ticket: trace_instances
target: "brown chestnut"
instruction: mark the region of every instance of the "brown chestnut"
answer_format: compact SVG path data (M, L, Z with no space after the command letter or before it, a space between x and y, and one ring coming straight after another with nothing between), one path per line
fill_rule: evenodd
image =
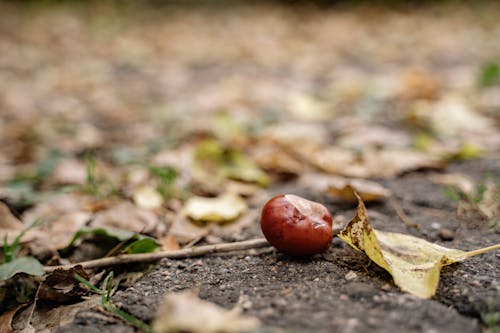
M261 220L261 228L264 235L269 242L280 251L286 254L298 256L315 254L324 252L329 246L333 238L332 223L332 216L326 207L320 204L292 194L284 194L273 197L265 204L262 211Z

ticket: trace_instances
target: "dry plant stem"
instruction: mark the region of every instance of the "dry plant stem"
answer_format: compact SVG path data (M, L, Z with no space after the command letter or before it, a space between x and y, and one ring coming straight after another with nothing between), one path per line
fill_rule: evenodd
M457 257L456 260L462 260L467 258L473 256L491 251L495 250L500 249L500 244L496 244L488 247L475 250L469 251L465 253L461 256Z
M484 213L479 206L470 196L465 196L467 197L467 201L472 207L481 217L483 220L488 221L492 218L491 217Z
M391 206L395 211L399 218L405 225L409 227L418 229L420 226L416 223L412 221L404 211L401 206L394 197L389 197L388 201Z
M191 248L196 244L199 242L208 235L208 232L209 231L205 232L201 235L197 237L184 246L184 248Z
M123 264L127 264L151 262L165 258L185 258L204 255L214 253L220 253L258 248L266 247L271 245L263 238L260 238L251 240L238 242L215 244L211 245L199 246L171 251L164 251L151 253L135 254L128 254L97 259L73 264L56 266L47 266L43 268L46 273L50 273L58 269L69 269L77 265L80 265L84 268L93 268L104 267Z
M37 289L33 302L32 307L30 311L29 316L26 321L26 327L30 324L33 317L33 315L37 306L37 303L39 299L39 293L42 285L40 284Z

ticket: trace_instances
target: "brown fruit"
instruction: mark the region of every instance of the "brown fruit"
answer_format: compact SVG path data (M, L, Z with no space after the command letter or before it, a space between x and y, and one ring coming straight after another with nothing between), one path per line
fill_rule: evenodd
M333 238L332 225L332 217L327 208L320 204L291 194L286 194L274 197L265 204L262 211L261 220L261 228L264 235L271 244L280 251L286 254L293 255L310 255L324 252L329 246Z

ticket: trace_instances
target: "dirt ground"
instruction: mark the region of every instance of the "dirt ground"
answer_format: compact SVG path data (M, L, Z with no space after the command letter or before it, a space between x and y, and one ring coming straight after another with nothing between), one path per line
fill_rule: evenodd
M253 250L249 253L235 253L180 260L165 260L131 287L117 293L113 300L127 311L146 321L152 320L162 297L166 292L193 289L202 298L230 309L239 302L243 304L245 312L259 318L267 327L283 328L285 332L438 332L483 332L482 316L500 311L499 272L500 253L488 253L448 267L443 270L437 295L432 300L421 300L398 290L391 282L390 276L381 269L371 266L367 258L353 250L338 239L334 239L332 246L325 254L307 258L292 258L269 249ZM394 191L404 210L419 227L418 231L405 226L391 207L386 204L368 206L373 225L383 230L408 233L431 240L448 247L464 249L474 249L498 242L500 232L487 225L469 224L470 220L457 218L456 203L444 194L442 188L429 181L429 173L417 172L383 183ZM73 323L60 329L59 332L135 332L133 328L102 313L91 310L80 312ZM488 174L499 180L499 160L480 160L450 165L450 170L463 172L478 180ZM352 217L355 209L333 203L315 193L308 192L292 181L272 189L272 193L297 193L324 202L334 213ZM262 236L256 220L254 225L245 231L249 238ZM443 227L453 231L452 240L442 241L438 235Z

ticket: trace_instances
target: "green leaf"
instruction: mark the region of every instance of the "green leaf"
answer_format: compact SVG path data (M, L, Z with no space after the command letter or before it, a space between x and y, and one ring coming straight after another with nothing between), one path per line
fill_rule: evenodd
M89 281L87 280L83 277L76 273L73 275L74 279L83 284L90 290L98 294L102 294L103 292Z
M250 182L254 182L262 186L268 186L270 182L270 178L263 170L258 167L256 163L247 156L242 153L238 151L233 150L228 152L229 160L225 168L225 170L227 177L232 179Z
M162 167L150 166L149 168L150 172L159 178L165 183L170 185L173 184L178 174L177 170L175 168L169 167Z
M155 251L154 250L160 246L153 238L135 233L127 230L108 228L82 228L76 232L68 246L61 250L63 253L73 246L77 240L86 235L92 235L110 238L119 242L124 242L125 249L122 250L128 253L142 253Z
M39 276L44 274L43 266L38 260L33 257L26 256L28 257L23 257L17 258L7 263L0 265L0 281L3 281L13 276L18 273L25 273L31 275L35 275Z
M138 240L137 240L132 243L126 247L123 251L129 253L127 254L146 253L154 252L158 247L159 249L159 244L153 239L148 237Z
M208 139L197 144L194 156L194 172L198 172L207 179L232 179L247 182L257 183L262 186L267 186L270 182L270 178L253 160L241 151L222 145L222 143L212 139Z
M118 241L123 241L128 240L134 238L137 234L133 232L125 230L108 228L82 228L76 232L72 239L66 248L66 249L74 246L75 242L82 237L86 235L92 234L98 236L102 236L112 238Z

